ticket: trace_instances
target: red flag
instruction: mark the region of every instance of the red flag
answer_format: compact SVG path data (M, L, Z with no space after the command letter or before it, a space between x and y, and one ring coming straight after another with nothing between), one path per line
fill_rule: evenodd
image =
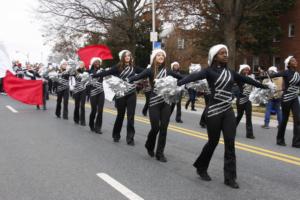
M86 68L89 68L91 58L95 57L99 57L103 60L106 60L113 59L112 54L110 50L107 46L103 45L92 45L81 48L77 51L79 57L85 64Z
M35 105L42 105L43 103L43 81L41 80L26 80L19 78L15 77L11 72L7 71L7 73L3 80L4 82L4 89L7 94L14 99L17 100L26 104Z

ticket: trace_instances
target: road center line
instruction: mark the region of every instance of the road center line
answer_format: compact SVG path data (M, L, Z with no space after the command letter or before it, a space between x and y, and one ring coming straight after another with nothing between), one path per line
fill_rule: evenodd
M10 111L14 113L18 113L19 112L12 107L13 106L7 105L6 106Z
M240 142L236 142L236 148L241 150L266 157L268 157L272 159L281 161L283 162L300 166L300 157L295 156L282 153L262 148L257 146L249 145ZM197 131L190 129L188 129L170 124L168 128L168 129L173 131L173 132L198 138L206 140L208 140L207 135L207 134ZM146 117L135 116L135 120L142 123L146 124L150 124L149 119L145 118ZM109 113L116 116L117 112L116 111L110 108L104 108L104 113ZM224 144L223 140L221 137L220 142L222 144ZM89 108L91 108L89 104L85 105ZM74 103L72 100L70 101Z
M103 180L126 197L131 200L144 200L144 199L136 194L120 183L107 174L103 173L98 173L97 176Z

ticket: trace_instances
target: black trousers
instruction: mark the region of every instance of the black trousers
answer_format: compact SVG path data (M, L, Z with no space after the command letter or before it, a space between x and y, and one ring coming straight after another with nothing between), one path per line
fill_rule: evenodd
M189 98L188 101L187 101L185 106L186 108L186 110L191 102L191 108L192 110L195 109L195 105L196 97L197 93L196 90L192 89L188 89Z
M169 123L170 116L171 110L171 106L164 102L150 107L149 110L149 114L151 125L151 129L149 133L147 138L146 145L145 145L149 150L154 151L156 140L157 134L159 133L158 141L156 151L156 155L161 155L164 153L164 149L166 144L167 130Z
M3 78L0 78L0 92L4 92L3 87Z
M181 121L181 103L182 97L180 97L178 102L176 103L172 103L171 108L171 112L170 114L171 116L174 110L176 105L176 116L175 120L177 121Z
M57 88L58 84L56 81L52 81L52 92L55 93L57 92Z
M238 104L239 100L237 100L237 114L236 121L236 125L237 127L240 121L243 116L243 115L245 111L246 117L246 135L248 136L252 136L253 134L252 116L252 105L251 101L247 101L247 102L243 104Z
M135 131L134 126L134 119L137 99L136 92L134 92L122 97L115 100L115 105L117 109L117 116L114 124L112 136L115 139L120 139L120 134L122 127L125 115L126 109L127 111L127 135L126 139L127 143L128 143L134 140Z
M101 93L94 96L90 96L91 111L89 119L89 125L92 131L93 130L100 131L102 127L103 110L104 104L105 99L104 92ZM95 120L96 117L96 122Z
M69 89L65 89L65 90L58 92L57 93L57 100L56 111L55 113L57 117L60 117L61 115L61 104L63 99L63 118L66 119L68 118L68 107L69 93Z
M46 100L50 99L49 98L48 84L48 80L47 82L43 82L43 106L45 110L46 108Z
M210 95L208 95L204 94L205 106L205 107L202 113L200 121L200 125L205 126L207 125L207 114L209 102Z
M147 92L144 93L145 97L145 104L142 111L143 114L146 115L149 107L150 97L151 91Z
M219 142L221 131L223 132L224 142L225 146L224 163L224 176L225 180L236 180L236 166L235 145L236 125L234 112L232 108L222 113L208 118L207 119L208 142L205 145L200 155L195 162L194 165L199 171L207 171L209 164L215 149Z
M50 93L51 95L53 91L53 82L50 78L48 81L48 89Z
M284 141L285 132L289 116L290 112L291 111L292 111L293 117L294 126L293 129L293 138L292 145L297 147L300 146L300 115L299 117L300 111L298 98L296 98L290 101L286 102L281 101L283 102L281 104L282 108L282 122L279 126L277 137L277 141Z
M86 123L85 116L85 110L86 94L86 90L84 90L82 91L77 93L73 95L75 102L74 115L73 119L75 123L79 123L79 121L82 125Z

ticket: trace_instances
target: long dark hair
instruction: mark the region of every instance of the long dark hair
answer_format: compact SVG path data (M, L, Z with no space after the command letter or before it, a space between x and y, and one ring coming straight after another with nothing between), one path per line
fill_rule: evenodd
M131 60L130 58L129 65L133 67L134 67L134 62L133 57L131 52L125 51L122 55L120 60L118 64L117 64L119 72L122 72L125 68L126 64L125 59L126 53L130 53Z
M153 59L151 66L151 69L153 76L149 78L151 86L155 85L154 84L154 80L156 77L159 71L158 68L167 68L166 63L166 57L163 63L159 66L156 66L156 61L155 63L156 56L156 54L154 58L153 57L154 61Z
M100 62L99 68L96 69L95 64L96 60L92 65L89 71L90 73L94 73L98 71L97 70L101 68L102 62Z

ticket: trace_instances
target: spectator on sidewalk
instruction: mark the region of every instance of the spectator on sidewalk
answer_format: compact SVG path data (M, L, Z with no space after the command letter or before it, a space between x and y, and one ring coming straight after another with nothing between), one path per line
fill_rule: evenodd
M185 105L185 109L187 110L189 106L190 102L191 104L191 109L192 111L196 111L195 107L195 103L197 95L197 91L196 90L192 88L188 88L188 92L189 98L186 103ZM189 72L190 74L194 72L191 69L191 68L193 64L191 64Z
M262 125L262 128L269 129L270 127L269 128L270 117L273 111L277 115L278 127L282 120L281 101L282 91L282 87L283 81L282 77L277 77L272 79L273 82L276 86L276 93L269 99L267 104L266 107L264 123L264 125ZM268 69L268 73L271 75L275 73L278 73L277 67L276 67L273 66ZM264 83L268 81L268 79L266 79L263 81Z

